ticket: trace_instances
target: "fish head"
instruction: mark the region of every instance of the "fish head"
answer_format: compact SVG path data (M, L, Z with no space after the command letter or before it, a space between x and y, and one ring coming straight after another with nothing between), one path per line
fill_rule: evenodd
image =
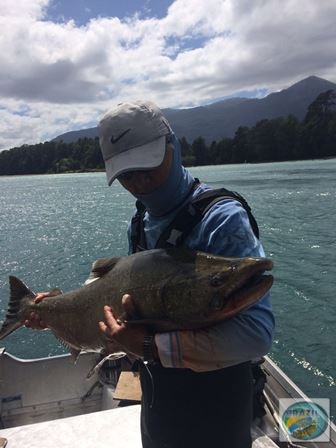
M265 271L273 269L273 262L266 258L253 257L235 258L229 258L195 251L193 259L181 264L179 272L166 281L166 308L174 321L179 319L179 310L184 317L187 310L189 322L195 321L195 328L199 326L200 321L212 324L233 316L252 305L265 295L272 285L274 278L270 275L263 275ZM168 289L170 299L168 300ZM175 294L176 299L172 300Z

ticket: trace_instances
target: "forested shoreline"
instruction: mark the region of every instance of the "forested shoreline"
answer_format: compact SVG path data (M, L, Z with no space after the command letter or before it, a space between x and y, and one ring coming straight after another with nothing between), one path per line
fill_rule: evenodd
M266 119L260 121L250 128L242 126L238 128L233 138L227 138L207 144L201 135L190 144L183 136L180 141L184 166L193 166L242 163L254 163L284 161L336 157L336 93L333 89L320 94L309 107L304 120L300 122L297 118L292 115L271 120ZM0 152L0 175L45 174L71 172L81 172L104 169L104 163L100 151L98 138L92 139L84 138L72 143L65 143L61 141L50 141L33 145L25 145Z

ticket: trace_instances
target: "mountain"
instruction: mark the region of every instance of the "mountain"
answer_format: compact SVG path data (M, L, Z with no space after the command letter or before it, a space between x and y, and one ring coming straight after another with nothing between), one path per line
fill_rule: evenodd
M271 119L292 114L302 121L307 111L308 107L320 93L329 90L336 90L336 84L324 79L314 76L310 76L279 92L272 93L262 99L232 98L204 106L186 109L163 109L165 114L176 134L180 138L185 137L190 144L196 138L202 135L208 143L214 140L218 141L225 137L233 137L238 126L253 126L262 119ZM62 140L68 143L84 137L93 138L97 136L97 128L90 128L81 130L68 132L58 136L53 140Z

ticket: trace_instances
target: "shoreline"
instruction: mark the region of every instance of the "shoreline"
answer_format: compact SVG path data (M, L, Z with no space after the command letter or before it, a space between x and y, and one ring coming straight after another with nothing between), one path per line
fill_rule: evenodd
M223 164L201 165L191 165L185 166L187 169L192 168L210 167L210 166L214 167L218 166L251 165L274 164L294 162L293 163L301 162L318 161L336 160L336 156L329 156L329 157L309 159L284 160L280 161L275 161L253 162L246 162L231 164ZM2 177L25 176L30 176L53 175L73 174L90 173L94 173L105 172L105 168L99 168L95 169L71 170L58 173L36 173L14 174L0 174L0 178Z

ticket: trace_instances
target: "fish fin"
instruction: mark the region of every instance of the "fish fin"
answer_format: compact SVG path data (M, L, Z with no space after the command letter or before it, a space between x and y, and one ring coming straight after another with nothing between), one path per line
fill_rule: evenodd
M53 288L50 292L49 290L49 295L51 296L55 296L63 294L62 290L60 288L56 287L57 288Z
M86 377L86 379L89 379L99 370L106 360L116 360L124 357L126 354L127 353L121 351L119 352L113 353L106 356L96 365L89 371Z
M0 340L4 338L22 326L24 325L19 316L21 302L23 298L29 296L33 298L35 295L23 282L16 277L12 276L9 276L10 292L10 299L9 299L7 315L0 331Z
M101 277L114 268L119 259L119 257L114 257L110 258L104 258L96 260L92 265L91 271L88 280L84 283L88 284L92 282L94 280Z
M69 348L69 349L71 356L74 361L75 365L76 364L80 355L81 351L81 350L70 347Z
M69 343L62 338L62 337L55 333L54 334L54 335L56 338L62 345L65 349L69 350L69 351L74 362L75 363L76 363L78 359L81 352L81 349L76 348L69 345Z

